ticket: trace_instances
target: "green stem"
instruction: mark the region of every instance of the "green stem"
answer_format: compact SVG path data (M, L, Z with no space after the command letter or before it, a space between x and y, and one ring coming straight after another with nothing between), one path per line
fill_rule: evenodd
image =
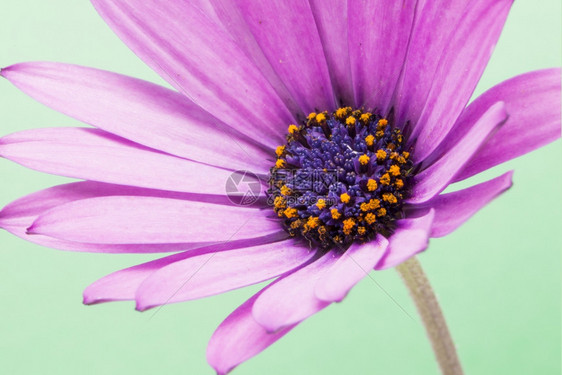
M438 363L443 375L462 375L463 373L455 348L444 317L432 288L417 258L413 257L396 267L401 276L406 284L420 314L433 348Z

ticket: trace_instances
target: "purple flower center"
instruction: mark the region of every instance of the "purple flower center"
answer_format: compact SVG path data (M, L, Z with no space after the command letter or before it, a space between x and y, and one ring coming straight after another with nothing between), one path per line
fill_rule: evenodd
M289 125L287 144L276 149L277 159L275 166L271 169L268 195L276 213L283 221L283 226L291 236L302 236L314 246L324 250L338 248L344 251L354 242L364 242L372 240L378 233L388 236L392 233L395 220L403 217L402 208L404 199L408 194L411 177L412 163L409 152L403 150L404 136L387 120L378 115L344 106L334 112L311 113L301 126Z

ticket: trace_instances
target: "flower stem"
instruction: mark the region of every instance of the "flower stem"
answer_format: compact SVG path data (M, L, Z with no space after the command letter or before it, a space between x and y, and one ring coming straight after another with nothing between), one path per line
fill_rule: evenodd
M401 276L406 284L420 314L433 348L438 363L443 375L462 375L463 373L455 348L444 317L434 292L417 258L413 257L396 267Z

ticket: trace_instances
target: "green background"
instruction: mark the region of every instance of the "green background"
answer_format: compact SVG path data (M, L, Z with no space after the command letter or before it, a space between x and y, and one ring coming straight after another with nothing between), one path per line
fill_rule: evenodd
M509 169L516 168L514 188L481 212L448 238L431 240L430 250L419 256L440 298L467 374L560 374L560 321L561 177L561 142L492 170L485 177L493 177ZM91 282L112 271L152 258L151 256L86 254L56 251L31 244L0 231L0 373L7 374L129 374L213 374L205 359L205 346L214 329L231 310L257 290L257 286L206 299L163 307L157 314L136 312L132 303L114 303L87 307L81 304L81 291ZM360 283L341 304L334 305L310 319L278 343L237 369L234 374L438 374L437 367L412 303L394 269L371 274L377 283L367 279ZM87 1L3 1L0 28L0 67L28 60L50 60L83 64L162 82L116 38ZM561 65L560 1L519 1L514 5L497 48L477 90L477 94L507 78L534 69ZM29 128L56 126L75 126L80 124L31 100L3 79L0 83L0 134L5 134ZM38 173L0 159L0 206L25 194L69 180ZM415 320L406 315L399 306L403 307Z

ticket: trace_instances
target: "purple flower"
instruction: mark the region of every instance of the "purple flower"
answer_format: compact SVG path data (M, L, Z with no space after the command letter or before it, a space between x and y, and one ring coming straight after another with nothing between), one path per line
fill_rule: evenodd
M127 45L178 91L114 73L59 63L21 63L2 69L1 75L38 101L95 127L36 129L0 138L0 155L32 169L85 180L40 191L9 204L0 213L0 227L30 241L63 250L111 253L177 253L111 274L90 285L83 294L87 304L119 300L136 300L138 310L209 296L275 278L273 282L240 306L218 328L208 346L208 361L221 374L262 351L308 317L342 298L369 270L390 268L426 249L430 237L442 237L452 232L491 200L510 187L512 172L463 190L441 194L447 186L547 144L560 137L560 68L536 71L510 79L494 87L466 106L496 43L512 1L441 2L337 1L302 0L257 2L217 0L186 2L93 0L96 9Z

